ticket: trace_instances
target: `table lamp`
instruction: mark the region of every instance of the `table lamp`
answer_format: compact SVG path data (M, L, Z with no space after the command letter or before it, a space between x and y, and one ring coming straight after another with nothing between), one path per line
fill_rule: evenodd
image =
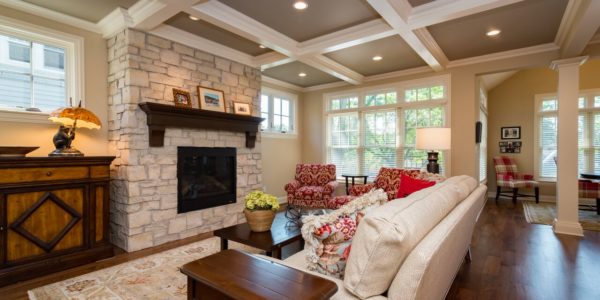
M439 173L438 154L436 151L443 150L449 150L451 145L451 128L416 128L416 149L423 150L428 150L428 158L427 170L428 172L437 174Z
M82 156L84 154L70 145L75 137L75 131L77 128L100 129L101 127L101 123L98 117L90 111L81 107L81 101L78 107L70 107L60 108L50 113L49 120L61 124L56 134L52 139L56 149L48 155L51 156Z

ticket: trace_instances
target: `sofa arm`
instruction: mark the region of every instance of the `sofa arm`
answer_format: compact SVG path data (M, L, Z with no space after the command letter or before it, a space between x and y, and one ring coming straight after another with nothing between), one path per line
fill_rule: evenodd
M332 182L328 182L324 187L323 194L326 195L332 195L335 191L338 185L338 182L336 181L330 181Z
M300 182L294 180L286 184L284 188L285 190L288 194L292 194L301 186Z
M370 183L371 184L355 185L351 186L349 190L349 194L353 196L359 196L368 192L374 188L374 184Z

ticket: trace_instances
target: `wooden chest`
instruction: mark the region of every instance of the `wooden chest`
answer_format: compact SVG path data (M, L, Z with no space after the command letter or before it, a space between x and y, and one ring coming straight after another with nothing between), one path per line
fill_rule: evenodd
M25 158L0 158L0 286L62 270L112 256L113 249L109 242L109 167L114 157L27 157Z

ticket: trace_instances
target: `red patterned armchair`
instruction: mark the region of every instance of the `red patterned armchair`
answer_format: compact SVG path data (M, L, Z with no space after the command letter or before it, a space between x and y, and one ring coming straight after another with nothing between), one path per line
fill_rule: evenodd
M319 209L331 208L333 198L333 194L337 186L336 173L336 166L333 164L297 164L296 169L295 179L291 182L285 185L285 190L287 193L288 207L307 208L321 208Z
M397 191L400 182L401 174L404 174L410 177L415 178L420 178L421 174L420 170L416 169L409 169L393 168L381 167L381 168L374 182L372 183L361 185L355 185L350 188L349 192L351 196L359 196L366 193L375 188L381 188L386 192L388 196L388 200L396 199Z
M533 176L519 173L516 163L512 158L504 156L499 156L493 158L496 174L496 179L497 189L495 201L497 202L500 196L512 198L512 202L516 203L517 197L535 197L537 203L539 203L539 191L538 182L533 180ZM534 196L519 193L519 188L534 188L535 194ZM513 193L502 192L502 188L510 188Z

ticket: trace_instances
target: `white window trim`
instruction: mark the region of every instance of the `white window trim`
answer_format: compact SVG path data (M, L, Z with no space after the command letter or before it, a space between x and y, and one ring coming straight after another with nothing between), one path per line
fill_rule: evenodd
M481 123L481 112L485 117L485 128L483 125L481 135L482 141L478 146L478 150L481 160L481 155L484 154L486 158L485 157L486 163L486 167L483 175L484 175L482 180L481 178L483 174L479 174L480 180L479 178L480 183L485 184L488 180L488 170L490 166L487 162L487 154L489 147L489 138L487 135L487 130L489 126L489 119L488 112L487 108L488 100L487 90L484 88L482 83L480 82L479 107L479 120ZM485 153L482 153L481 145L483 142L483 138L485 135ZM478 171L481 172L481 166ZM481 161L478 162L481 163Z
M43 27L11 18L0 16L0 34L13 36L53 46L57 46L65 49L65 82L67 86L66 96L67 100L73 98L73 105L78 104L80 99L82 102L82 106L85 106L84 93L84 40L82 37ZM32 112L16 109L0 108L0 121L48 124L48 112Z
M558 115L558 109L554 111L543 112L539 110L542 100L549 98L556 98L558 102L558 93L545 93L543 94L536 94L534 97L535 101L534 102L534 150L534 174L535 180L545 182L556 182L558 178L554 177L543 177L539 176L540 172L539 157L539 141L540 143L539 134L539 125L540 117L544 115ZM585 90L579 90L578 98L582 97L586 97L593 95L600 95L600 89L589 89ZM580 111L585 111L590 109L580 109L578 106L578 116Z
M444 105L445 109L444 122L446 127L451 128L451 78L450 74L397 82L389 84L365 87L337 92L323 94L322 102L323 106L322 124L324 124L322 134L322 156L325 163L327 160L328 124L328 114L334 114L351 113L353 112L390 109L408 109L416 107L423 108ZM404 102L404 90L431 86L436 84L440 84L444 85L444 97L438 100L434 100L409 102ZM364 100L366 95L380 92L393 92L394 90L397 94L397 103L393 104L368 107L364 105ZM353 96L358 97L358 108L334 110L334 111L329 110L329 101L333 98L350 97ZM451 164L452 150L444 150L445 162L445 177L452 177L451 168ZM403 130L404 122L397 122L397 134L400 135ZM397 135L397 144L401 139ZM364 147L359 145L359 149Z
M293 130L285 133L276 131L266 130L261 130L261 136L269 138L296 139L298 138L298 134L299 130L297 125L298 121L297 122L298 116L297 111L298 103L298 95L291 93L271 88L265 87L261 87L260 95L266 94L270 96L280 97L290 101L290 108L291 112L290 116ZM270 115L272 113L271 108L269 111Z

